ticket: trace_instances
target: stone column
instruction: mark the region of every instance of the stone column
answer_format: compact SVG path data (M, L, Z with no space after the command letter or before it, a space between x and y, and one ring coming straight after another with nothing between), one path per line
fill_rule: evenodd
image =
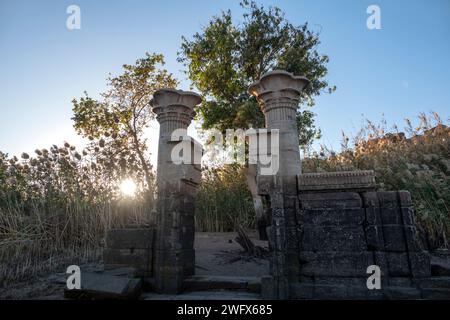
M183 279L195 273L195 263L194 240L195 233L194 222L194 200L198 184L200 183L201 175L199 160L201 157L202 149L196 141L187 135L187 128L195 115L194 107L201 102L200 96L192 92L188 92L172 89L163 89L156 91L151 104L160 124L158 152L157 183L158 194L157 203L155 259L155 279L157 292L166 293L179 293L182 288Z
M270 276L262 279L262 293L265 298L278 299L284 299L289 298L289 284L298 282L300 265L299 254L299 233L296 214L299 208L297 193L297 178L301 171L298 131L296 119L296 112L302 90L310 81L304 77L296 76L285 71L277 70L262 75L259 81L250 86L249 93L256 97L264 115L267 129L279 129L279 148L278 153L279 169L275 176L258 176L258 182L259 194L268 198L270 206L269 210L271 219L268 233L269 239L269 247L271 251Z
M280 70L276 70L265 74L255 83L249 87L249 93L257 98L260 107L265 117L266 129L278 129L280 134L279 138L280 142L279 159L280 170L278 174L282 176L295 176L301 173L298 130L296 119L296 112L302 90L309 82L307 78L300 76L295 76L288 72Z

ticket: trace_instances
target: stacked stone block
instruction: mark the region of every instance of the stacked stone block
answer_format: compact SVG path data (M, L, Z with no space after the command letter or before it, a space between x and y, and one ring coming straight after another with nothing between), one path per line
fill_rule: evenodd
M410 197L408 192L363 192L359 194L354 192L311 193L299 194L300 208L298 215L298 220L301 231L300 244L300 255L301 265L299 283L293 286L293 295L306 298L402 298L406 294L420 299L420 292L416 287L416 279L430 277L430 263L428 253L422 250L413 222ZM368 290L367 285L367 268L371 265L378 265L381 270L382 290Z
M267 129L280 129L280 171L272 176L258 176L258 192L265 200L271 225L268 229L270 249L272 253L269 276L262 279L262 293L265 298L277 299L294 298L341 298L348 299L421 298L420 284L430 276L429 254L422 249L413 224L411 199L408 192L375 192L374 171L341 172L300 174L300 158L295 113L301 93L308 80L283 71L277 70L264 75L248 91L256 97L265 116ZM367 286L367 268L376 264L381 270L382 290L369 290Z
M315 190L307 193L305 185L299 193L296 188L300 183L286 177L259 177L259 193L266 198L270 208L272 224L269 229L269 243L273 254L270 266L270 276L262 280L263 297L280 299L291 298L318 299L350 299L421 298L420 284L431 276L429 254L423 250L413 223L411 201L409 193L405 191L383 192L368 191L368 184L362 192L346 191L336 192L331 185L319 193ZM381 290L369 290L367 286L368 277L367 268L372 265L380 266L382 286ZM352 185L347 184L350 190Z
M258 102L265 117L266 128L270 130L274 129L279 131L279 143L278 154L271 153L271 157L278 157L279 163L279 170L272 176L258 176L259 192L270 204L269 217L271 224L268 229L269 247L271 251L270 268L270 276L262 279L262 290L271 292L271 298L286 299L289 295L289 283L298 278L298 257L299 251L297 239L297 226L295 214L298 206L296 177L301 171L301 166L298 139L298 130L296 118L296 112L303 88L308 84L309 80L301 76L296 76L283 70L276 70L263 75L260 80L249 87L249 93L257 98Z
M370 250L374 252L374 257L375 261L386 273L388 285L396 285L400 283L409 284L411 280L429 277L431 274L429 254L424 251L416 230L413 219L413 213L411 200L409 192L403 191L397 192L375 192L362 194L367 217L367 243Z
M134 275L138 277L153 277L154 249L155 232L154 228L125 228L123 229L115 229L108 231L106 239L106 247L103 251L103 259L105 270L125 267L134 269Z

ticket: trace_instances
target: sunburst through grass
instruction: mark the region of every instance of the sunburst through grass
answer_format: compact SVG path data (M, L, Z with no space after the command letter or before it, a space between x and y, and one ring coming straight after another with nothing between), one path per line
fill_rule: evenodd
M132 179L128 178L128 179L123 180L120 185L120 188L121 192L124 196L131 197L135 196L137 188L136 184Z

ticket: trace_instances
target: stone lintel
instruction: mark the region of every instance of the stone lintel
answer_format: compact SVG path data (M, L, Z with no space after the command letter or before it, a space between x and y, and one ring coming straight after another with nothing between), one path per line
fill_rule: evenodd
M298 176L298 192L320 192L344 190L347 191L374 191L376 186L375 178L375 174L373 170L365 170L361 171L330 172L312 173L306 173Z

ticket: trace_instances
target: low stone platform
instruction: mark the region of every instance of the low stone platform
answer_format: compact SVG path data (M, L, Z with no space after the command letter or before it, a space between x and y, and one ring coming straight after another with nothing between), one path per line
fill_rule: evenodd
M111 299L138 299L142 292L142 280L137 278L133 278L128 275L121 275L117 276L106 273L88 273L84 272L81 276L81 289L64 289L64 297L71 299L86 299L90 300Z
M255 293L239 291L219 290L213 291L202 291L188 292L177 295L160 294L152 293L144 293L141 297L142 300L222 300L226 301L239 300L261 300L261 296L259 294Z
M255 277L244 277L218 276L193 276L183 281L184 291L204 291L225 290L244 291L256 293L260 294L261 290L261 278Z

